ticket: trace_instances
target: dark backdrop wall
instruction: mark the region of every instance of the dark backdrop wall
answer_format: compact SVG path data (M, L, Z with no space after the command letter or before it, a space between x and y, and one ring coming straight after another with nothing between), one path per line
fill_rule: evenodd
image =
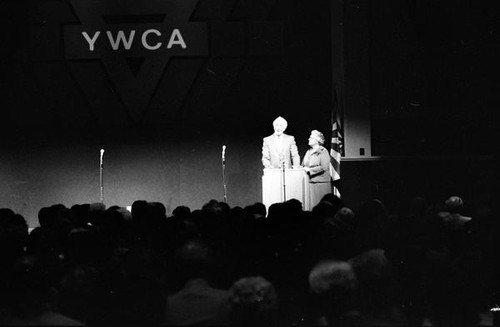
M441 203L452 194L461 195L471 210L480 203L492 199L498 177L498 149L497 142L499 78L500 74L500 13L496 1L451 0L362 0L345 3L359 6L368 12L367 18L369 29L369 62L371 133L372 155L376 156L378 160L344 162L342 177L343 194L349 204L354 206L371 197L381 198L391 209L406 204L411 197L423 194L435 203ZM345 34L346 39L354 36Z
M495 1L449 0L373 0L365 3L370 9L370 74L372 133L372 153L377 156L392 155L487 155L492 153L495 146L494 132L498 123L495 119L498 105L500 63L497 58L500 54L500 12Z
M330 14L328 1L319 1L313 6L302 1L242 1L192 0L104 1L72 0L34 1L1 1L0 99L2 111L1 128L0 207L9 207L25 216L32 227L37 224L37 212L41 207L57 203L68 205L99 201L99 149L104 148L104 191L106 204L126 206L138 199L163 202L170 213L178 204L198 208L212 198L222 200L221 147L227 144L226 161L228 202L232 205L246 205L261 200L261 138L272 133L272 120L282 114L289 122L288 132L296 136L301 156L307 149L307 136L312 128L328 131L331 102ZM124 36L123 42L112 48L120 30ZM173 36L174 44L168 49L174 28L180 33ZM93 51L83 32L91 40L96 37ZM156 51L144 46L159 46ZM144 36L146 30L156 30Z

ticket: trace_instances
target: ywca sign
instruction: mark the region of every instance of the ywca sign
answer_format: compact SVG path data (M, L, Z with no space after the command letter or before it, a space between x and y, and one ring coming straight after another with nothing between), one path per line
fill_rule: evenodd
M128 36L126 36L123 30L119 30L114 37L112 32L108 30L106 33L108 37L109 43L114 51L121 49L119 48L122 43L125 50L130 50L132 46L136 32L136 30L131 30ZM162 46L162 42L158 41L153 45L148 42L148 38L149 34L154 34L161 37L162 33L156 29L148 29L142 33L141 40L144 49L151 50L157 50ZM177 29L173 29L166 48L171 49L173 45L179 45L185 50L187 46L179 30ZM82 34L89 45L89 51L95 51L95 44L101 32L97 30L91 38L87 32L82 32Z
M92 27L84 26L70 26L65 29L66 53L66 59L82 59L101 58L107 56L147 56L153 53L160 53L167 56L208 56L208 47L205 23L196 23L192 25L183 27L154 24L146 24L135 27L128 25Z

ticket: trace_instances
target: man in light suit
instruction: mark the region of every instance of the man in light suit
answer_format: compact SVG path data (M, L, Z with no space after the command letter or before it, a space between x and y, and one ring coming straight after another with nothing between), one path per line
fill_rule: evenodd
M287 122L283 117L278 117L273 122L274 134L264 138L263 140L262 155L262 162L265 168L283 168L284 163L285 168L300 167L300 158L294 137L283 133L287 127Z

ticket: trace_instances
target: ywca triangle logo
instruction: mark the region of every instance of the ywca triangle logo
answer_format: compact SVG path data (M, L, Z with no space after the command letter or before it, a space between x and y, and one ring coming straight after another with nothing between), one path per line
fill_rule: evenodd
M65 25L63 30L64 34L65 56L67 60L100 60L113 84L116 91L135 122L141 121L169 61L173 56L192 57L201 57L208 56L208 35L207 22L190 22L189 20L196 7L198 0L184 0L180 1L170 0L137 1L109 0L69 0L81 24Z

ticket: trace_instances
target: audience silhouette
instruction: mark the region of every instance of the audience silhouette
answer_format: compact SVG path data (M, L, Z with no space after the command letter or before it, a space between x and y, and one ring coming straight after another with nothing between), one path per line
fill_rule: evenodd
M8 208L0 209L0 325L215 325L250 326L308 326L314 324L336 326L431 326L477 326L484 323L484 314L498 302L500 263L496 250L499 244L496 206L491 199L472 206L458 196L446 196L435 204L420 195L389 209L380 199L370 199L357 209L347 207L336 195L328 194L310 211L305 211L299 201L291 200L266 207L259 202L243 207L231 207L225 202L210 200L198 210L179 205L169 216L163 203L135 200L130 211L117 206L105 207L102 203L76 204L69 208L61 204L41 208L38 214L39 225L29 233L25 218Z

